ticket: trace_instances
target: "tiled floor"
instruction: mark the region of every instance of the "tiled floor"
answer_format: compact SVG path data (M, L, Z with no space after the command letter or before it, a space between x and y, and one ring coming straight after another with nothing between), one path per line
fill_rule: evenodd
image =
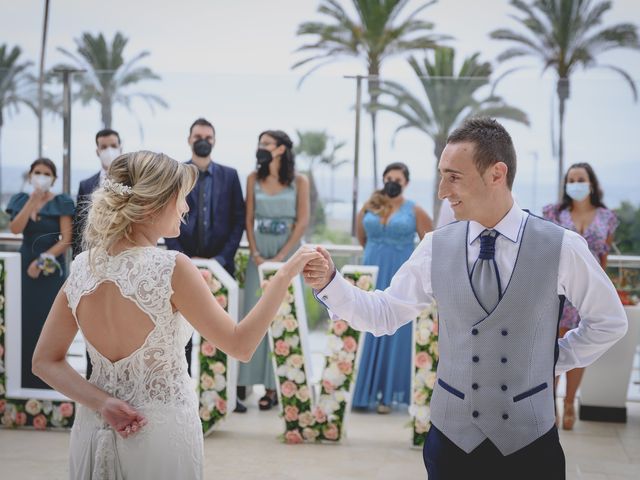
M409 448L409 430L405 427L408 417L405 412L398 410L389 415L353 413L349 421L348 439L341 445L309 445L287 446L276 440L283 426L276 412L258 412L255 402L258 395L254 394L248 399L249 411L246 415L233 414L221 427L205 440L205 479L272 479L276 480L355 479L424 479L426 475L420 451ZM638 480L640 476L640 403L628 403L629 420L627 424L612 424L577 421L574 431L560 433L567 460L567 479L572 480ZM0 477L14 480L49 479L67 479L68 432L9 431L0 429Z

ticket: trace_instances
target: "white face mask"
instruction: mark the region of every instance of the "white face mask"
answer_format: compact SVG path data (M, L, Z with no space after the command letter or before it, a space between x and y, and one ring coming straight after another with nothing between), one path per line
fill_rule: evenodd
M53 177L45 175L39 174L32 175L30 183L35 188L46 192L50 190L53 182Z
M108 170L111 164L121 153L121 149L119 148L108 147L108 148L99 151L98 155L101 161L102 166L104 170Z
M568 196L574 200L579 201L583 200L589 196L591 189L590 183L586 182L576 182L572 183L568 183L566 186L566 192Z

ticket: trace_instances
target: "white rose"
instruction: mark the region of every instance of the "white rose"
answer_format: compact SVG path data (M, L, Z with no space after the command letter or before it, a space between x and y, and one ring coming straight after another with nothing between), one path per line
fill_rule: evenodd
M286 343L292 348L297 348L300 343L300 339L298 335L294 335L285 339Z
M201 404L209 410L212 410L215 406L217 400L218 400L219 396L217 392L213 390L202 391L200 398Z
M341 387L346 380L346 376L340 372L336 364L331 364L323 371L322 378L324 380L326 380L336 387Z
M215 374L215 384L214 389L218 392L223 391L226 387L226 379L224 375L219 374Z
M369 290L371 286L372 282L371 283L372 277L369 275L363 275L362 274L356 283L357 286L363 290Z
M289 368L285 363L277 368L276 373L278 377L288 377L288 374Z
M289 303L283 302L280 306L278 311L278 315L282 315L285 316L290 314L291 312L291 307Z
M277 319L273 321L270 328L271 330L271 334L273 338L280 338L284 333L284 324L282 320L283 319L278 318Z
M297 369L301 369L303 367L304 363L304 359L301 355L297 354L293 354L288 357L286 361L288 365L292 367Z
M427 423L430 418L430 410L428 406L420 406L412 405L409 410L410 415L415 418L417 422Z
M211 420L210 409L206 407L202 407L199 412L200 418L205 421Z
M294 381L298 384L302 384L305 382L306 378L306 377L303 371L301 370L296 370L295 375L293 381Z
M434 387L436 379L436 372L430 371L426 373L425 386L426 386L431 389Z
M35 399L29 399L25 404L25 411L29 414L33 416L34 416L40 413L42 409L42 405L41 402Z
M328 345L329 351L333 353L335 352L339 352L341 351L343 347L343 343L342 339L335 335L329 335L328 341Z
M212 370L215 374L224 374L226 370L226 369L225 365L221 362L217 362L215 363L214 364Z
M53 405L52 401L48 400L46 400L42 402L42 410L45 415L49 415L52 411L53 409Z
M200 378L201 386L204 390L210 390L214 388L215 384L215 379L208 374L207 373L203 373Z
M340 408L339 404L332 395L321 395L319 401L318 406L327 416L331 415L335 412Z
M213 276L210 282L210 288L211 292L215 294L216 293L220 290L222 286L220 282L214 277Z

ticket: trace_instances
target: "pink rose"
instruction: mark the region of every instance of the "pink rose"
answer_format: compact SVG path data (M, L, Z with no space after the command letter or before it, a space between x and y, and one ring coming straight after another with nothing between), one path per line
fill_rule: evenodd
M290 333L295 331L298 327L298 323L296 319L291 316L289 316L284 319L283 324L286 331Z
M348 328L348 324L343 320L338 320L333 323L333 331L335 335L340 336L346 332Z
M353 370L352 363L349 361L339 361L337 365L340 372L346 375L347 375L351 374Z
M328 420L325 414L320 408L316 407L314 410L313 414L315 418L317 423L324 423Z
M290 351L290 347L287 342L281 339L281 340L276 341L275 346L275 351L276 355L283 356L288 356Z
M68 418L72 416L74 411L74 406L71 402L65 402L60 404L60 413L63 418Z
M299 430L295 429L296 430L287 431L285 434L285 442L289 444L298 444L303 443L303 438L301 435Z
M18 426L22 426L26 425L27 420L27 416L26 413L22 412L18 412L16 413L16 417L15 424Z
M227 410L227 404L226 400L222 399L223 398L218 398L216 401L216 408L221 414L225 414Z
M201 345L201 352L204 356L209 357L213 357L216 353L216 347L215 347L210 343L206 341L202 341L204 342Z
M348 336L343 339L343 347L345 351L351 353L355 352L357 348L357 344L356 340L352 337Z
M226 295L222 294L218 294L220 295L215 295L215 298L219 305L225 310L228 304Z
M291 381L286 381L282 383L281 388L281 393L284 397L289 398L293 397L296 393L297 389L297 386Z
M426 368L430 368L432 364L432 360L430 356L425 352L419 352L415 357L415 361L416 367L421 369Z
M335 390L335 386L329 381L325 379L326 380L322 380L322 385L324 389L327 393L331 393Z
M46 429L47 424L47 420L45 416L43 414L39 414L33 418L33 427L38 430L42 430Z
M286 406L284 410L284 417L287 422L293 422L297 420L298 420L299 413L299 409L295 406Z
M433 335L438 335L439 327L439 323L437 319L437 317L434 321L434 324L432 330Z
M3 413L4 413L6 406L6 400L2 399L0 401L0 414Z
M339 431L336 425L334 424L328 424L323 430L324 437L328 440L332 440L333 441L338 440L339 435Z

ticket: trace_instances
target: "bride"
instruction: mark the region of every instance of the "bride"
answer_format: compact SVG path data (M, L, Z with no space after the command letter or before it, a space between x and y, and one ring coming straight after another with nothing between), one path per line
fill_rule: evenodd
M303 247L278 271L258 303L241 323L236 324L214 299L196 267L181 253L156 248L158 238L178 236L180 223L188 210L185 198L194 185L198 174L195 166L180 163L163 154L142 151L119 156L111 166L103 186L94 193L84 236L87 249L75 259L66 283L57 296L44 326L33 356L32 371L58 391L79 403L70 439L70 477L76 479L143 479L202 479L203 436L198 415L198 400L188 374L184 348L194 328L205 338L230 355L247 362L261 340L283 299L290 282L310 260L321 257L315 250ZM88 382L67 363L65 355L78 329L82 331L94 368Z

